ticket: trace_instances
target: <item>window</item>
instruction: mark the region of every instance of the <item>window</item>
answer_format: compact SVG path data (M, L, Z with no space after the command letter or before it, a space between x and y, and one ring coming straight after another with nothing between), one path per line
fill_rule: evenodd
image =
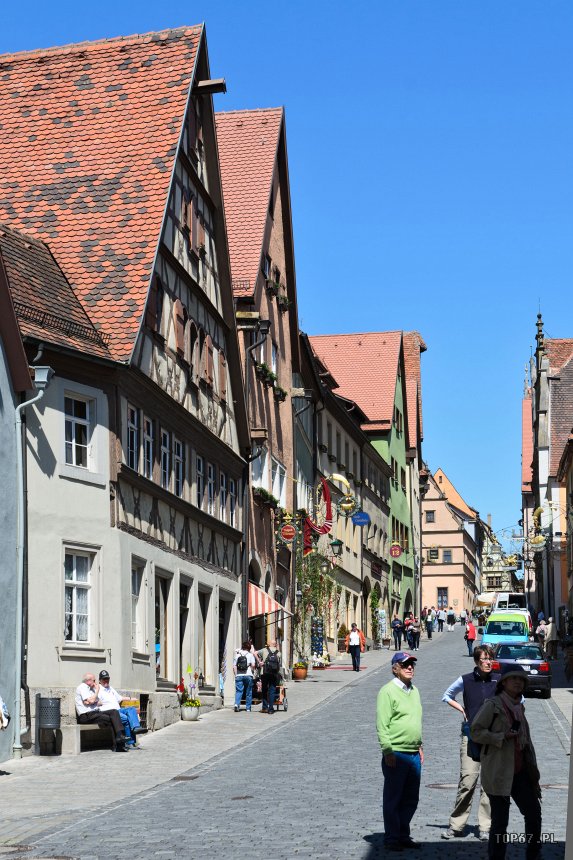
M392 481L395 488L399 487L398 486L398 464L394 457L391 457Z
M452 563L452 550L447 549L449 550L443 550L442 559L444 563Z
M132 650L143 652L145 647L145 638L144 621L145 617L144 594L143 589L145 566L142 562L132 560L131 573L131 644Z
M227 475L221 471L220 474L220 511L219 516L221 521L225 522L226 520L227 496L228 494L227 487Z
M279 501L280 507L286 507L286 469L281 463L273 458L272 461L272 487L271 492Z
M177 496L181 497L183 493L184 473L184 447L182 442L174 437L173 440L173 460L174 482L174 492Z
M65 584L65 608L64 639L69 642L86 643L90 642L90 605L91 573L93 556L89 554L70 551L66 551L64 564Z
M331 454L333 453L332 438L333 440L332 431L332 424L327 420L327 441L328 453Z
M197 505L201 509L203 505L204 491L204 461L202 456L198 455L196 457L196 475Z
M435 523L435 510L428 510L425 512L426 522L427 523Z
M65 460L66 464L89 469L89 458L91 435L94 418L93 414L95 403L92 401L66 396L65 401Z
M128 467L135 471L139 471L139 410L128 404L127 409L127 463Z
M162 430L161 433L161 486L165 489L169 489L170 485L170 435L168 431Z
M394 413L394 422L396 429L397 434L400 435L403 433L403 417L401 411L395 406Z
M428 550L428 560L431 561L437 561L439 558L439 549L434 547Z
M149 479L153 479L153 462L154 458L153 445L154 441L153 422L149 417L144 416L143 423L143 472L145 477Z
M271 348L271 369L274 374L278 376L278 348L276 344L272 341Z
M437 609L448 609L448 588L443 588L437 587Z
M235 526L236 500L236 484L235 480L231 478L229 481L229 522L231 526Z
M266 448L262 447L260 455L252 463L252 482L253 486L262 487L267 489L268 485L268 479L267 460L268 452Z
M405 469L401 468L400 472L401 488L405 494L406 491L406 473Z
M261 269L266 280L270 277L271 265L271 259L267 254L263 254L261 261Z
M265 351L266 341L262 341L256 349L252 351L253 362L260 364L265 362L266 358ZM256 331L251 331L250 336L250 346L254 346L260 338Z
M215 511L215 466L208 462L207 471L207 499L208 503L207 510L209 514L214 515Z

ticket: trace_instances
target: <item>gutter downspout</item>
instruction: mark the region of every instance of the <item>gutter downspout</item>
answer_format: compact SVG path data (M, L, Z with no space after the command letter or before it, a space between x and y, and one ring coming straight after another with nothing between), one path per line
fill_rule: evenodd
M22 663L23 649L22 644L23 627L22 618L23 596L25 521L25 509L23 463L23 425L22 416L25 409L29 406L39 401L43 396L45 388L42 388L33 398L18 405L16 409L16 457L17 479L17 564L16 587L15 676L15 689L13 741L13 758L22 758L22 751L21 736L30 730L30 726L26 726L24 730L21 730L21 705Z

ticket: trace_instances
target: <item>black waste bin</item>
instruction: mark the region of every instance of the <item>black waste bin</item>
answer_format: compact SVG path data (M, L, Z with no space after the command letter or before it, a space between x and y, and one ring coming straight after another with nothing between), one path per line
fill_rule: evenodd
M60 729L61 723L61 700L58 698L44 698L40 697L38 705L38 727L41 729Z

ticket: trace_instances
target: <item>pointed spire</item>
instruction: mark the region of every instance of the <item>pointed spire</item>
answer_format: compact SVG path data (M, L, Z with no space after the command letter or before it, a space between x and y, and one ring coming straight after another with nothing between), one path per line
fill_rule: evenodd
M544 350L544 340L543 325L542 314L538 312L536 325L537 329L536 339L537 345L537 351L539 352Z
M523 393L525 398L530 395L529 370L527 362L524 367L524 389Z

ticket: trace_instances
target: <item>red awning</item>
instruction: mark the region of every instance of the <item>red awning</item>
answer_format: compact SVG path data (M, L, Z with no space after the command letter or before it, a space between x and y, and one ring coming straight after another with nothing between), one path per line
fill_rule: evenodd
M288 611L278 602L272 598L262 589L257 586L253 583L249 581L248 586L248 618L252 618L263 615L281 612L288 616L293 615Z

